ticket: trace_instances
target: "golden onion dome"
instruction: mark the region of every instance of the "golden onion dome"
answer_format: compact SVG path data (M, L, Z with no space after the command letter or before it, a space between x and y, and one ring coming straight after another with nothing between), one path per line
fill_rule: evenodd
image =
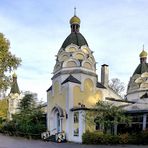
M139 55L140 58L144 58L147 57L147 53L143 48L143 50Z
M16 73L13 73L12 77L16 78L17 77Z
M70 24L80 24L80 18L75 15L70 19Z

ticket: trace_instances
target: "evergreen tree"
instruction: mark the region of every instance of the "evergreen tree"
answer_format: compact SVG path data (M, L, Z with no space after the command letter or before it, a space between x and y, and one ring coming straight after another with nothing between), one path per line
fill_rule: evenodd
M25 134L30 135L35 134L39 134L44 131L46 130L45 116L43 112L39 106L37 105L36 100L32 94L26 94L21 101L19 107L19 113L15 114L13 117L13 121L16 123L17 127L17 131L18 131Z
M32 109L35 105L35 97L34 99L33 94L26 94L20 102L19 106L20 112L29 111L33 110Z

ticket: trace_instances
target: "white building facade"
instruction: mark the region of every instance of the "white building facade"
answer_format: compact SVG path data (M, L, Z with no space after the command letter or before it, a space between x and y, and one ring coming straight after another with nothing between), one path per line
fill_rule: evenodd
M82 135L88 127L85 121L85 111L88 109L93 108L96 103L100 100L105 100L106 96L107 97L118 99L122 98L113 91L113 90L108 87L109 74L108 65L102 65L101 74L101 82L98 82L98 76L96 73L96 62L92 52L86 40L83 36L79 31L80 27L80 20L75 14L70 20L71 33L65 40L62 45L56 57L56 63L54 67L51 87L47 91L47 127L51 135L54 135L63 131L66 133L66 139L69 141L82 142Z

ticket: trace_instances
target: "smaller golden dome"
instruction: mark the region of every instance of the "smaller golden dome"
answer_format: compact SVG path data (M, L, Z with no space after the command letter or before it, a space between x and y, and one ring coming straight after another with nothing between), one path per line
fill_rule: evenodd
M16 73L13 73L12 77L16 78L17 77Z
M80 24L80 18L75 15L70 19L70 24Z
M139 57L142 58L146 58L147 56L147 52L143 49L144 50L140 53Z

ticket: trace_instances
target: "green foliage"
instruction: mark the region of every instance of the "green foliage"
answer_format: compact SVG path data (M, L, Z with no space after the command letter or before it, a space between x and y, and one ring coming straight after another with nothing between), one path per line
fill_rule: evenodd
M24 112L29 111L30 112L35 105L35 100L33 96L33 94L26 94L22 100L21 101L19 106L20 112Z
M91 120L92 116L94 118L94 122L103 126L104 126L104 132L106 132L106 130L120 123L126 123L126 124L130 123L130 118L126 115L125 115L123 111L120 107L114 106L113 104L106 102L100 101L96 104L95 109L96 110L90 111L89 111L91 115L91 117L88 113L88 118L87 118L88 120L90 116L91 121L92 119Z
M10 72L14 69L15 69L20 65L21 61L21 60L22 59L18 58L9 51L10 47L10 43L8 39L7 40L1 32L0 34L0 89L6 90L8 87L9 85L10 87L10 77L7 75L9 71Z
M96 144L101 143L99 144L104 143L103 134L104 133L97 132L93 132L85 131L87 132L83 134L82 137L83 144Z
M10 135L14 135L14 134L16 131L16 126L14 122L12 121L7 121L9 122L4 122L2 125L2 129L1 127L2 132L7 133Z
M139 133L134 133L129 136L129 143L132 144L148 144L148 130L144 130L146 131L142 131Z
M85 144L145 144L143 145L148 144L148 131L146 130L147 131L143 131L139 133L134 133L130 135L129 133L126 133L118 135L105 134L98 132L90 132L88 131L82 135L82 142Z
M118 142L121 144L127 144L129 141L129 134L127 133L123 133L125 134L120 134L119 137L120 141Z
M8 107L8 103L7 99L3 99L1 100L0 101L0 118L2 119L6 119L7 115Z
M119 137L117 135L105 134L102 133L97 131L95 132L90 132L88 131L82 135L82 142L85 144L118 144L119 142Z
M26 94L23 98L20 103L19 108L20 111L16 114L13 115L13 120L11 121L9 121L4 124L4 129L2 130L6 131L11 134L18 134L24 136L30 137L31 136L37 137L38 135L40 138L40 134L44 131L46 131L45 114L44 116L43 112L40 107L37 106L32 94Z

